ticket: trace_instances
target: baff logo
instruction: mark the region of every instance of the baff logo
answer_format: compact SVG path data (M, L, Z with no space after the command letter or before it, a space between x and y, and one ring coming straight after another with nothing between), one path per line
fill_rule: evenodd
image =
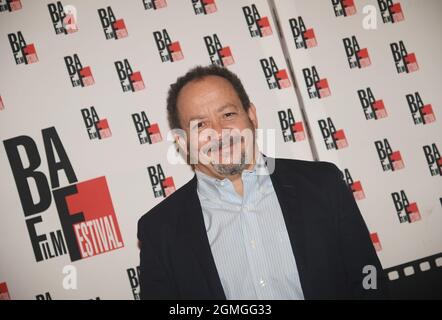
M302 69L303 76L306 84L308 94L310 99L319 98L319 99L327 97L331 95L331 93L327 78L320 78L317 70L315 66L310 67L312 68L306 68Z
M421 218L417 203L415 202L410 203L404 190L400 190L399 192L395 192L391 193L392 198L400 223L407 223L405 222L412 223L421 220Z
M9 12L16 11L22 9L22 5L20 0L6 0L0 2L0 12L4 12L8 11Z
M155 10L165 8L167 7L167 1L165 0L142 0L143 6L145 10Z
M117 73L123 92L127 92L131 91L132 92L139 91L145 89L145 85L140 71L133 72L127 58L122 61L115 61L114 63Z
M384 23L394 23L402 21L405 19L404 16L401 5L399 2L393 3L393 1L391 0L378 0L378 3L380 10L383 22Z
M64 59L65 63L72 86L75 87L79 86L81 87L90 86L94 84L94 80L90 66L83 66L77 54L73 54L72 56L65 56Z
M77 21L76 16L76 11L75 7L69 5L64 7L60 0L55 3L50 3L47 5L54 30L56 34L68 34L73 33L78 31Z
M116 19L111 7L107 6L109 7L97 9L98 13L105 36L107 40L111 39L115 39L115 40L127 37L128 36L128 32L125 24L124 19Z
M357 68L364 68L370 66L371 62L367 48L360 48L357 40L355 36L347 38L343 38L343 43L350 69Z
M435 115L431 104L424 104L419 92L415 92L414 94L406 94L406 98L413 121L415 125L424 124L428 124L436 121Z
M390 46L395 64L397 72L400 73L409 73L414 72L419 70L419 66L416 57L415 53L408 53L403 42L404 41L400 41L396 43L391 43Z
M306 28L303 18L300 16L297 18L293 18L289 19L289 23L296 49L304 48L305 49L312 48L317 46L317 41L314 30L313 28Z
M96 139L102 139L110 137L112 135L107 119L100 119L96 111L94 105L89 108L85 108L81 109L81 113L85 124L89 139L91 140Z
M384 103L382 99L376 99L370 87L367 87L365 90L361 89L357 91L360 103L366 119L367 120L375 119L376 120L384 118L388 116Z
M51 295L49 291L45 291L47 292L40 293L36 295L35 294L35 299L39 301L44 301L53 300L53 298L54 294ZM88 300L101 300L101 299L98 295L97 297L91 298ZM55 297L56 299L58 298L56 297Z
M166 177L162 168L160 164L155 165L147 167L148 172L153 192L155 198L160 197L167 197L175 191L175 186L174 181L172 176Z
M331 0L334 11L336 17L343 16L345 16L343 17L355 15L357 11L354 2L354 0Z
M305 136L304 125L302 121L296 121L292 111L289 107L287 110L282 110L278 111L278 116L281 128L283 138L284 142L296 142L300 141L305 140Z
M221 43L217 34L213 34L212 36L209 35L204 37L203 39L207 49L211 63L222 66L226 66L231 65L235 63L231 50L229 46L223 46Z
M107 183L105 176L101 177L76 184L75 187L71 187L71 192L64 192L66 203L61 205L59 209L65 217L62 221L63 230L65 234L72 232L70 228L74 229L72 235L77 239L79 258L83 259L123 247L122 237L120 232Z
M441 155L435 143L434 143L430 145L425 145L424 144L423 149L428 166L431 176L442 176L442 160Z
M143 111L139 113L135 113L131 115L136 131L139 143L142 144L152 144L157 143L162 141L162 138L158 123L151 123L148 118L145 112Z
M268 59L264 58L259 60L269 89L282 89L290 87L291 83L288 76L287 70L283 69L279 70L273 57L269 57Z
M87 181L79 182L65 149L55 128L51 127L42 130L42 139L45 153L40 153L36 143L32 137L22 135L3 141L13 174L23 210L26 225L32 246L35 258L37 262L54 258L69 253L71 261L83 259L124 247L117 219L108 187L106 177L102 176ZM50 213L51 202L54 202L60 222L61 229L49 231L44 222ZM67 181L66 185L60 184L60 176L64 177L61 181ZM46 163L42 165L42 159L46 159ZM46 167L49 174L45 174Z
M348 142L344 130L342 129L336 130L335 126L330 117L318 120L318 124L327 150L331 150L333 149L337 150L342 149L348 147Z
M217 12L217 7L215 1L216 0L191 0L193 9L195 14L195 15L199 15L203 14L204 15L211 14Z
M242 7L242 9L247 25L249 31L252 38L257 37L263 37L272 35L272 30L268 16L261 17L257 8L255 4L250 5L252 6L246 6Z
M370 233L370 237L374 247L377 252L382 250L382 246L378 235L377 233Z
M382 140L378 140L374 142L383 171L394 171L402 169L405 167L400 151L393 151L387 138Z
M356 200L361 200L366 198L365 195L361 182L362 181L356 180L358 181L354 181L348 169L344 169L344 177L347 185L351 191L353 195Z
M27 44L23 36L21 30L16 33L12 33L8 34L9 41L12 51L14 59L16 64L30 64L38 62L38 57L36 51L35 45L33 43Z
M48 300L46 301L53 300L52 296L49 291L48 291L44 293L40 293L35 296L35 299L41 301Z
M183 60L184 57L179 40L172 42L172 41L166 29L161 30L153 32L153 36L162 62L173 62Z
M140 267L138 266L135 268L129 268L126 270L129 282L134 299L135 300L140 300Z
M6 282L2 282L1 284L0 282L0 300L11 300L9 293L8 287Z

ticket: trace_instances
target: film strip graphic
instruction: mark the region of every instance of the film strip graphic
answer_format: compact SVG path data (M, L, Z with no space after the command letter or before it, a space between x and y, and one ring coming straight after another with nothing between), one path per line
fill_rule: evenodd
M387 275L390 281L396 280L400 278L412 276L418 273L437 269L438 268L442 268L442 253L441 253L426 257L386 269L384 271Z

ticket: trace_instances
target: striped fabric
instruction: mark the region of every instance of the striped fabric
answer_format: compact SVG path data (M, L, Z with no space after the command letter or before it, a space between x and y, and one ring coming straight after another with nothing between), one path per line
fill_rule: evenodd
M198 185L197 189L202 208L207 233L211 249L226 297L232 299L304 299L295 260L281 209L269 175L257 173L256 167L252 170L243 170L242 175L244 189L243 198L236 192L232 183L227 179L219 180L196 170ZM259 156L258 163L263 163L263 155Z

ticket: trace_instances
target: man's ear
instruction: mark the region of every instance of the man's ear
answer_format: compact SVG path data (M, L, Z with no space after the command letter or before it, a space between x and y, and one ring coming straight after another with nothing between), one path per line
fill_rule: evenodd
M188 156L187 139L186 134L184 130L180 130L179 134L176 130L173 134L174 140L174 144L176 148L179 153L183 158L183 159L187 161Z
M258 121L256 112L256 108L254 104L252 103L251 102L248 111L247 109L248 116L251 121L253 124L256 130L257 127L258 129Z

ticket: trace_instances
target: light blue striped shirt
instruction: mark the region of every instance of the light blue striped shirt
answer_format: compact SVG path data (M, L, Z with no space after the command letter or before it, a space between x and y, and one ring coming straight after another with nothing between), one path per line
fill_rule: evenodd
M219 276L227 299L304 299L294 255L291 246L283 215L269 174L258 174L256 164L253 170L246 170L242 171L243 189L243 198L236 192L232 183L228 178L221 180L209 176L195 169L198 181L197 191L201 204L208 238ZM263 163L263 159L261 155L256 162ZM267 170L264 164L263 169Z

